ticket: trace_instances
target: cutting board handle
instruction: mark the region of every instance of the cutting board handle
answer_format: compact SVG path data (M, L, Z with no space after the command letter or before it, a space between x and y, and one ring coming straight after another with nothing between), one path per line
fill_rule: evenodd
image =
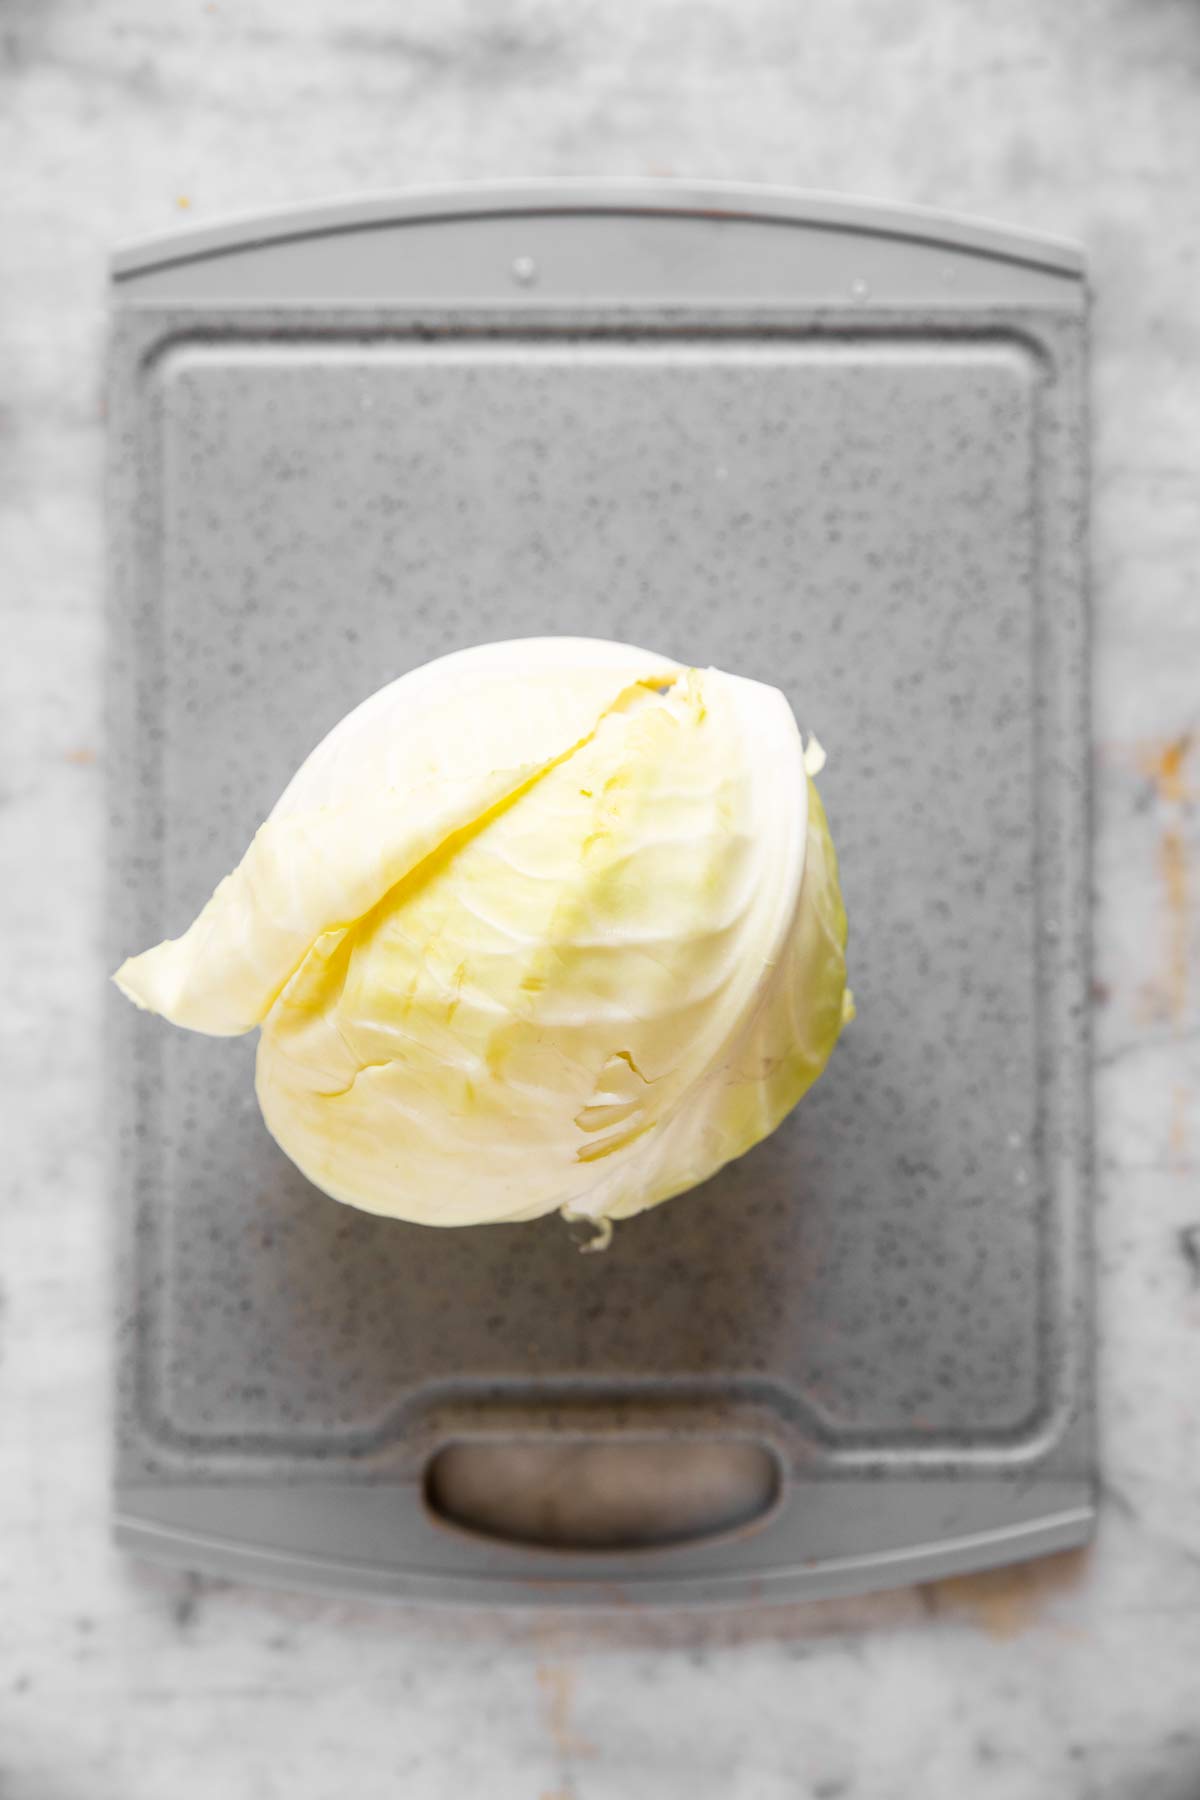
M513 1546L573 1552L627 1552L703 1542L758 1528L778 1512L786 1482L785 1458L758 1417L731 1421L727 1411L719 1426L704 1403L673 1400L657 1408L638 1405L616 1424L585 1403L558 1404L546 1410L542 1425L526 1411L518 1421L508 1408L472 1408L469 1419L443 1421L441 1440L426 1462L423 1489L426 1511L439 1524Z

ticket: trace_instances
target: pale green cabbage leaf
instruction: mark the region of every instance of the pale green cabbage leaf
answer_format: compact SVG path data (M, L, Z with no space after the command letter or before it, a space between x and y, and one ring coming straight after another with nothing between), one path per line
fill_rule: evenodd
M812 744L807 761L791 707L778 690L712 669L690 669L634 647L572 638L482 646L432 662L384 688L345 718L307 759L244 855L183 936L127 960L114 979L135 1003L192 1030L227 1036L261 1027L255 1086L267 1128L305 1174L333 1197L373 1212L443 1226L529 1218L554 1210L603 1222L635 1213L694 1186L771 1132L821 1072L853 1007L845 981L846 924L830 830L812 776L824 755Z

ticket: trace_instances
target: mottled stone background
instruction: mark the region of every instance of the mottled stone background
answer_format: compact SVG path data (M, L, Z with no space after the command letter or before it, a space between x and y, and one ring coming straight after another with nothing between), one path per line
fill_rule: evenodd
M8 1800L494 1795L497 1800L957 1796L1193 1799L1200 1791L1200 1247L1195 790L1200 722L1200 312L1200 10L1193 0L1022 0L990 10L951 0L448 4L375 0L5 1L0 7L0 656L6 1138L0 1251L0 1793ZM591 1625L410 1614L226 1587L123 1563L106 1542L111 1307L97 1029L105 975L100 952L104 259L114 243L239 211L439 180L545 174L753 178L977 213L1083 240L1093 270L1098 1260L1105 1505L1096 1549L1037 1566L844 1604Z

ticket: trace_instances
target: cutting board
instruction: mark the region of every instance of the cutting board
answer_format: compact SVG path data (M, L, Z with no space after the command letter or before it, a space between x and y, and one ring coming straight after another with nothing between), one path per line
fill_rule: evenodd
M605 1255L585 1255L561 1220L443 1232L358 1214L316 1192L268 1138L253 1097L253 1041L210 1041L110 1002L115 1208L122 1225L117 1534L129 1550L254 1579L410 1598L579 1605L791 1598L907 1582L1080 1543L1093 1520L1087 1262L1088 1006L1084 274L1077 252L1044 240L940 217L765 190L632 183L468 188L323 208L178 235L119 254L112 269L110 961L181 931L231 866L307 751L368 692L430 658L484 640L559 633L619 638L778 685L830 754L822 787L841 860L857 1016L818 1086L772 1138L692 1194L621 1225ZM439 1511L436 1471L465 1446L618 1458L688 1457L754 1455L771 1474L754 1514L646 1538L529 1542Z

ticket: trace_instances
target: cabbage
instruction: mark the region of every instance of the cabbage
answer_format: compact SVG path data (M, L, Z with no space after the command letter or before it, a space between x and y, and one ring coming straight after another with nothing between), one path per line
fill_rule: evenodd
M114 978L128 998L182 1026L218 1036L260 1029L255 1087L268 1130L308 1178L334 1198L377 1213L442 1226L534 1218L555 1209L604 1224L690 1189L771 1132L822 1071L852 1006L845 979L846 920L825 816L794 717L778 690L712 669L685 668L651 652L592 640L540 639L477 647L428 664L382 689L342 720L303 764L242 858L185 933L125 962Z

